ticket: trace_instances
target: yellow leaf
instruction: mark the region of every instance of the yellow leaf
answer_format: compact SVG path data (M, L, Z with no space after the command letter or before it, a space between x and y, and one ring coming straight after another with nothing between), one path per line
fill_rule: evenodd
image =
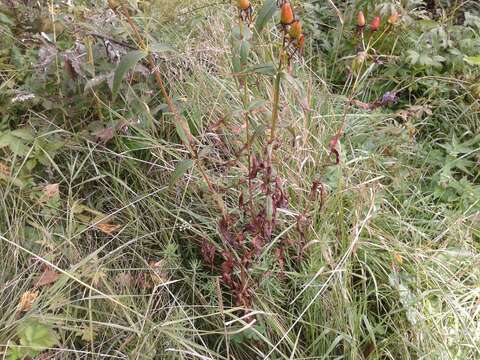
M30 310L38 296L38 291L33 292L31 291L27 291L22 294L20 301L18 305L18 310L21 312L26 312Z
M108 235L112 235L118 231L121 227L121 225L117 224L101 223L103 224L97 224L96 227L102 232Z
M400 254L396 253L394 255L395 262L400 265L404 264L403 263L403 258Z

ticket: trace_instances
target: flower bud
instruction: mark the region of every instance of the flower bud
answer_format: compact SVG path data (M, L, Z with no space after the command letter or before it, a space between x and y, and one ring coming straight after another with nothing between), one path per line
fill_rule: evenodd
M250 1L248 0L237 0L237 5L239 9L243 10L247 10L250 6Z
M370 25L370 26L371 31L377 31L379 29L381 22L381 18L380 16L376 16L372 21Z
M292 8L290 4L290 3L287 2L283 4L281 8L281 24L283 25L287 25L291 24L294 20L294 17Z
M297 21L294 21L290 28L289 32L289 36L293 39L299 39L302 34L302 26L300 21L299 20L295 20Z
M361 11L359 11L357 15L357 25L360 27L364 27L366 23L365 17L363 12Z

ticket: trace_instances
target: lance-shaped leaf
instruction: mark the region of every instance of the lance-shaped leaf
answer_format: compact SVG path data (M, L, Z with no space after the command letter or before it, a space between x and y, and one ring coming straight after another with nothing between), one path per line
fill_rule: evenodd
M133 51L123 56L115 72L113 82L112 91L113 99L115 99L117 95L120 88L122 82L126 74L132 69L133 69L138 62L147 56L147 53L143 51Z
M266 25L268 22L274 15L278 8L277 7L276 0L267 0L261 9L259 10L255 24L255 28L258 33L260 33Z

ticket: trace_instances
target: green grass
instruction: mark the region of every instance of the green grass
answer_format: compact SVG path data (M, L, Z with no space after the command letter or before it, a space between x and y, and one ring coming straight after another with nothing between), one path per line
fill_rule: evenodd
M13 171L0 177L0 354L6 358L19 343L21 326L34 318L54 330L57 337L54 348L45 350L41 358L198 359L397 359L477 359L480 355L480 253L478 169L468 164L469 173L455 178L455 185L468 178L468 185L444 201L435 195L436 180L451 160L437 144L450 144L453 131L463 144L475 136L479 122L477 99L468 108L438 99L432 115L402 124L390 109L362 110L348 104L349 86L340 91L330 80L331 63L320 62L312 52L295 65L296 78L304 86L311 111L304 111L297 91L285 81L282 89L280 135L282 143L273 160L289 196L289 208L280 211L274 242L265 248L248 276L261 281L253 287L254 324L248 324L229 289L221 281L220 260L213 270L202 261L200 247L203 241L222 246L218 229L219 213L197 169L192 169L173 184L169 184L177 162L190 157L177 135L170 116L154 110L164 103L154 83L137 74L113 103L107 86L85 95L81 86L68 80L59 57L44 82L40 71L32 68L38 43L19 48L26 59L21 72L10 65L5 50L0 67L1 104L2 132L27 125L34 129L34 140L25 140L28 154L17 154L7 147L0 148L0 161ZM158 2L135 18L158 41L172 44L178 51L164 56L160 66L173 96L196 137L210 177L224 189L223 198L232 212L236 212L240 188L235 181L245 175L245 167L238 164L226 170L224 163L243 140L241 109L243 94L231 73L230 32L236 13L232 5L189 1ZM275 255L274 246L284 239L302 242L296 228L298 215L309 216L303 256L298 258L293 250L286 253L284 270ZM31 310L21 312L18 307L23 293L35 290L35 283L47 264L61 275L55 283L41 287ZM108 144L96 143L94 133L100 125L119 122L130 123L127 131L118 133ZM256 46L251 62L273 61L275 35L272 29ZM331 165L328 144L346 117L340 165ZM248 99L273 99L271 80L259 75L258 83L249 87ZM34 88L38 101L11 105L14 90ZM313 180L320 180L326 189L324 202L308 200ZM41 201L44 185L59 183L59 194L45 202ZM373 80L358 83L362 100L370 99ZM57 40L66 49L74 48L73 33L69 30ZM96 227L103 222L120 225L118 232L108 235ZM479 143L471 143L466 160L478 159ZM114 35L128 40L129 27L123 22ZM212 132L211 126L224 116L226 120L221 134ZM252 124L264 124L269 114L252 114ZM106 5L99 2L89 17L102 12ZM74 20L87 25L90 21L73 12ZM95 69L97 74L113 66L103 63ZM252 146L260 154L264 145L261 139ZM102 55L101 44L94 51ZM416 131L412 138L409 125Z

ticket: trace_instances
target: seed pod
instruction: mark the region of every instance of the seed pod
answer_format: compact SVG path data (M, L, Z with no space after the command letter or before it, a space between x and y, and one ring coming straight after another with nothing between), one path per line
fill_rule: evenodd
M365 17L363 11L359 11L357 15L357 24L358 26L363 28L365 26L366 22Z
M248 0L237 0L237 5L239 9L243 10L247 10L250 6L250 1Z
M381 22L381 18L380 16L376 16L372 21L370 25L370 26L371 31L377 31L379 29Z
M394 25L398 22L399 18L399 14L397 13L395 13L391 15L388 19L388 23L392 25Z
M283 25L287 25L291 24L294 20L294 17L292 8L290 4L290 3L287 2L283 4L281 8L281 24Z
M302 25L300 21L299 20L295 20L297 21L294 21L290 28L289 32L289 36L293 39L299 39L299 38L302 34Z

